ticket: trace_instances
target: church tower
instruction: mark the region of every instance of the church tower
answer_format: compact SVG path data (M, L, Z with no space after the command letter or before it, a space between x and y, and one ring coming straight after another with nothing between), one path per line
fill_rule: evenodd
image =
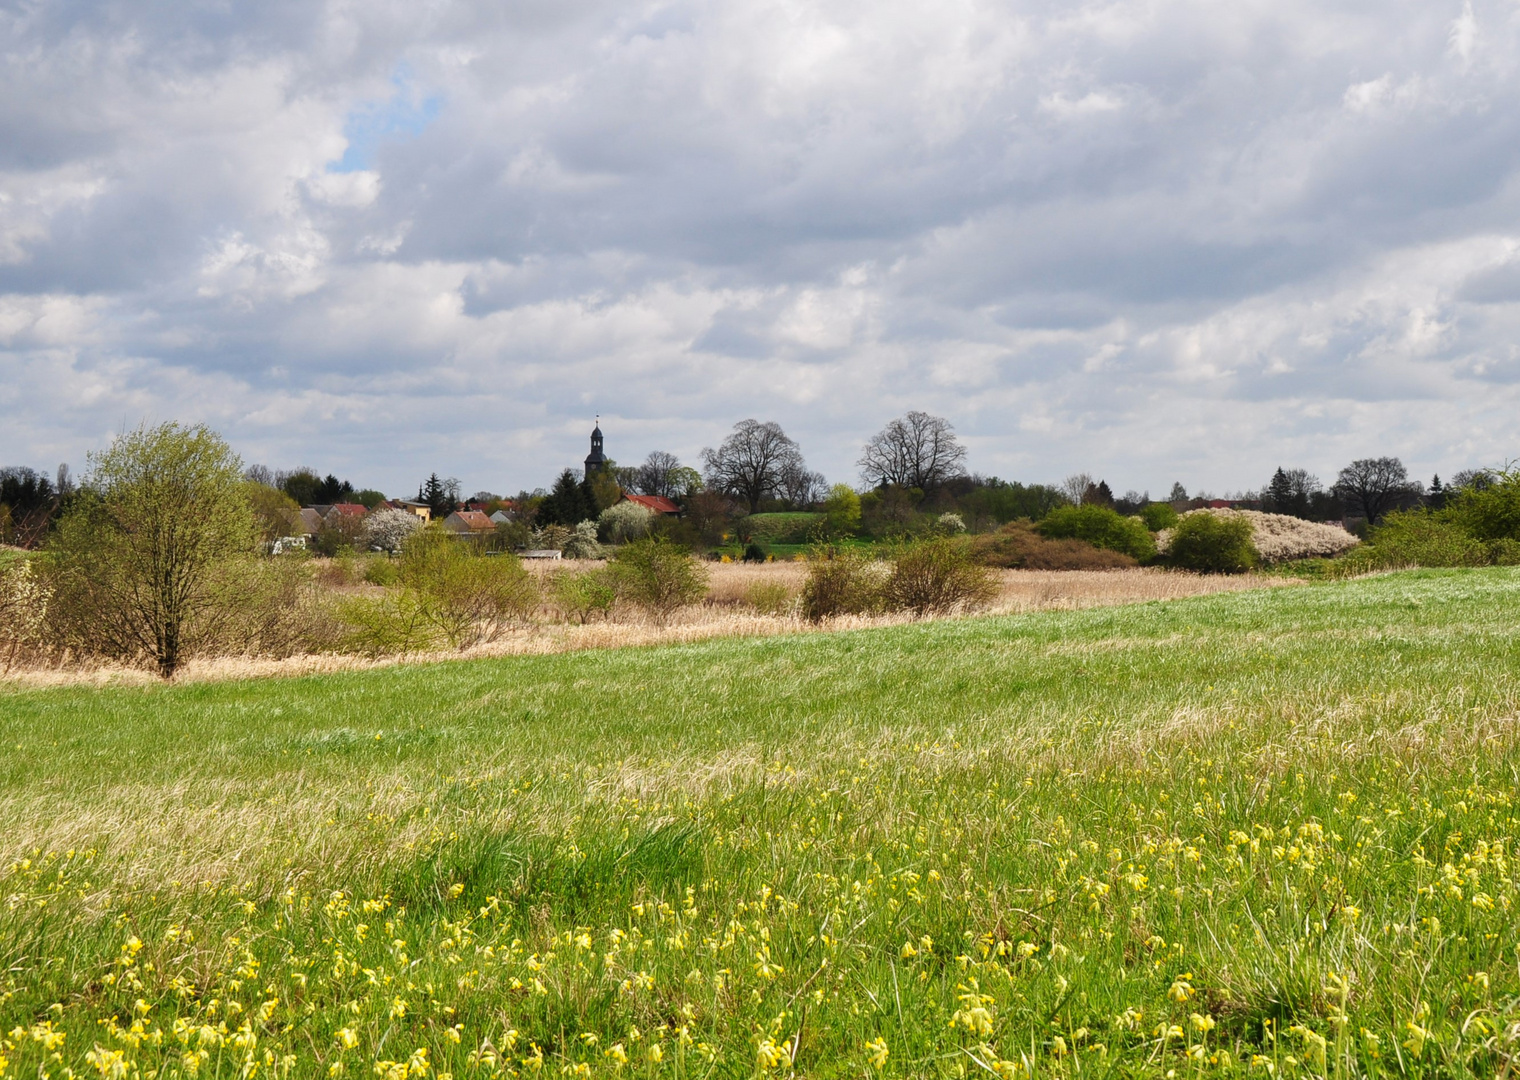
M599 416L590 438L590 453L585 459L585 478L589 480L593 474L601 470L606 460L603 450L603 433L599 427Z

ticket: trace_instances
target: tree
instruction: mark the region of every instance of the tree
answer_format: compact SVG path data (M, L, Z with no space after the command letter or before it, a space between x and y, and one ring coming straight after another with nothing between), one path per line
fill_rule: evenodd
M292 535L292 525L297 521L300 508L290 496L279 489L259 481L245 480L244 490L253 513L258 537L262 542Z
M1167 499L1174 507L1180 503L1186 503L1189 498L1188 492L1181 482L1178 481L1173 484Z
M542 525L557 524L572 529L583 520L594 520L599 515L593 494L585 481L578 479L574 471L568 468L562 471L549 495L545 497L539 505L535 521Z
M1285 469L1278 467L1264 493L1264 508L1270 512L1304 518L1310 518L1314 495L1322 491L1319 479L1303 469Z
M1080 472L1066 477L1059 486L1059 490L1069 503L1073 505L1083 505L1086 499L1088 491L1095 487L1096 482L1090 473Z
M1386 513L1402 506L1418 493L1417 486L1409 481L1406 468L1398 458L1392 457L1357 459L1341 471L1334 486L1349 511L1357 512L1371 524L1379 522Z
M396 554L400 552L408 539L424 526L418 515L405 510L389 508L373 512L364 519L362 536L366 547Z
M1100 480L1096 484L1090 485L1084 493L1081 501L1083 505L1095 505L1113 509L1114 499L1110 488L1105 481Z
M233 602L223 572L233 561L254 551L254 518L247 500L239 459L216 433L202 425L190 427L169 423L120 435L108 450L91 457L91 469L83 491L60 523L56 551L68 600L87 616L101 643L121 655L147 654L165 679L173 676L201 624L223 616Z
M858 463L863 479L874 488L891 485L931 492L953 477L963 475L966 450L959 443L952 427L947 420L916 410L891 422L868 442Z
M10 511L9 541L21 547L34 547L41 543L61 508L66 492L57 487L46 475L26 467L7 467L0 470L0 505L8 506ZM60 466L59 480L67 484L67 466Z
M824 527L829 538L836 539L855 535L861 524L861 501L859 495L848 484L836 484L830 490L828 498L823 502L823 511L826 516Z
M419 488L417 501L428 503L431 516L435 520L443 518L458 508L458 480L442 480L435 471Z
M807 470L800 460L784 468L781 476L778 494L795 509L805 509L813 506L825 498L828 492L823 474Z
M800 448L775 422L761 423L752 419L746 419L736 424L733 431L717 449L705 448L702 453L707 485L718 492L730 495L746 503L751 514L758 511L761 500L780 492L787 470L804 468Z
M630 478L632 490L639 494L664 497L674 499L681 496L686 492L677 490L675 473L683 468L676 455L663 451L652 451L641 465L634 469Z

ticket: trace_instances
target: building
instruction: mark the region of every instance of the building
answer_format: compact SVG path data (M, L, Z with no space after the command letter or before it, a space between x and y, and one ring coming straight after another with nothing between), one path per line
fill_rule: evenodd
M477 510L461 510L449 514L443 521L443 527L457 535L475 535L492 533L495 529L495 525L488 516Z
M363 505L351 503L333 504L323 516L323 522L330 527L338 527L339 522L345 520L361 520L367 515L368 511Z
M658 496L631 494L625 492L619 501L631 502L644 507L655 514L677 516L681 514L681 508L671 500L663 496Z
M606 463L606 459L603 448L603 434L600 428L598 419L590 438L591 451L585 459L585 478L590 479L593 474L600 471Z

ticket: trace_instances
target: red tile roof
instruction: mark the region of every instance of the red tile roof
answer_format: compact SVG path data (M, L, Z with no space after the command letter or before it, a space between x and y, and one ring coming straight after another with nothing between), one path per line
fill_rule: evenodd
M488 516L477 510L462 510L451 514L450 518L457 517L470 531L494 531L495 526Z
M642 506L656 513L663 514L680 514L680 508L672 501L666 497L631 494L625 493L624 499Z
M339 503L333 505L331 512L336 512L343 516L358 517L364 516L368 511L363 505L351 503Z

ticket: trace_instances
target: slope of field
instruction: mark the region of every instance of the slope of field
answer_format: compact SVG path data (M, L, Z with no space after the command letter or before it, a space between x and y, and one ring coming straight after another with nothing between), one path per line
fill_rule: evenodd
M498 659L259 682L1 694L0 1021L14 1074L133 1076L490 1076L534 1073L643 1076L1080 1075L1505 1075L1517 1046L1516 799L1520 710L1520 571L1498 569L1414 574L1133 606L665 647Z

